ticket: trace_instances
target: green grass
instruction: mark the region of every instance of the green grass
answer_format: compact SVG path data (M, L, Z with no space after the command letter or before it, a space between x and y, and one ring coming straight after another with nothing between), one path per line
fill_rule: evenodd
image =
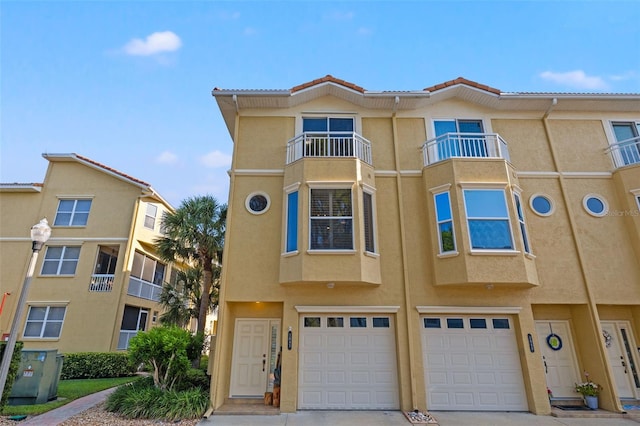
M58 388L58 399L43 404L11 406L7 405L2 411L2 415L8 416L17 415L37 415L59 407L81 397L136 380L138 376L132 377L111 378L99 379L86 379L60 380Z

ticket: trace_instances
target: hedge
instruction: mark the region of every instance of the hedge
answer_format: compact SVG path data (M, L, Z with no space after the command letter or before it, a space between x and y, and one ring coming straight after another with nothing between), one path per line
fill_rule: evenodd
M0 410L5 406L7 401L9 397L15 380L18 372L21 360L21 354L23 343L19 341L16 341L13 354L9 368L8 373L6 380L5 385L0 403ZM6 342L0 342L0 360L2 359L6 345Z
M78 379L111 378L116 377L133 376L137 370L129 361L128 354L121 352L80 352L65 354L63 364L61 375L61 380Z

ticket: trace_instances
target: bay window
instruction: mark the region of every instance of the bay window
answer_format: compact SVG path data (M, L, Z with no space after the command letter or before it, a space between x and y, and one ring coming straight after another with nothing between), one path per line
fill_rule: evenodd
M330 189L312 188L310 199L310 250L353 250L353 230L352 201L350 189Z
M513 250L514 246L511 231L509 217L504 190L500 189L465 189L463 191L469 235L472 249L483 250Z

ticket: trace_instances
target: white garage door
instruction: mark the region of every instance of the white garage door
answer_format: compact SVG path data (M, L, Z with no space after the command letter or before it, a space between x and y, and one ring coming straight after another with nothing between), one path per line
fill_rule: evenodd
M318 315L306 314L301 317L299 355L299 384L298 409L398 409L399 405L395 340L394 329L391 316L354 314Z
M511 411L527 411L528 407L514 330L511 319L507 317L467 316L459 316L448 315L422 317L422 343L427 391L427 406L428 410Z

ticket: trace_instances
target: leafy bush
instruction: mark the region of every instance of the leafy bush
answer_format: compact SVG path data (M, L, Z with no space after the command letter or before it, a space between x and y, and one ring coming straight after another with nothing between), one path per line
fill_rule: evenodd
M154 419L172 421L183 419L193 419L202 417L208 406L209 402L208 392L197 389L179 391L169 390L162 390L154 386L153 381L147 378L120 387L108 397L105 405L106 411L116 412L124 417L132 419Z
M210 379L206 372L201 369L197 368L190 368L177 384L176 383L175 389L179 391L183 390L196 389L200 389L208 393L210 386Z
M134 365L129 362L128 354L124 353L102 352L81 352L65 354L61 375L61 380L76 379L84 379L121 377L134 375L136 371Z
M0 410L5 406L8 399L10 395L20 364L21 358L21 354L23 343L18 340L15 344L14 350L9 367L8 373L5 384L2 396L0 403ZM4 352L6 346L6 342L0 342L0 360L3 358Z
M192 341L192 337L186 330L173 326L162 326L153 328L146 332L140 332L129 341L129 357L132 363L136 365L141 363L153 365L153 372L154 386L162 390L169 390L184 376L189 368L188 349Z

